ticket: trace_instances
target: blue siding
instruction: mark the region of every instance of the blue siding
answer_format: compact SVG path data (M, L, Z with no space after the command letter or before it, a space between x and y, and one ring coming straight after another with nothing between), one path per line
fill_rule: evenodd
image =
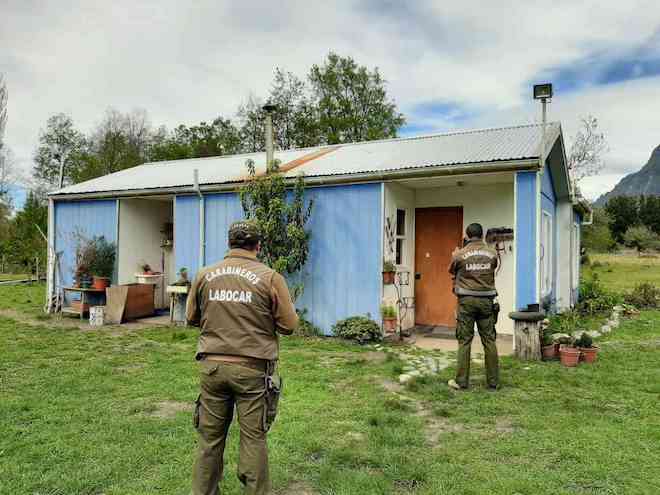
M542 210L550 214L552 218L552 253L549 254L552 256L552 263L553 275L552 277L553 283L550 296L553 301L556 297L556 292L557 254L557 245L558 239L557 232L556 209L556 197L550 167L546 165L542 176L541 185L541 206Z
M242 219L244 217L239 195L232 193L227 193L223 194L211 194L205 196L205 236L206 238L205 265L209 265L217 262L223 258L228 247L228 228L232 222Z
M378 321L381 295L381 265L382 255L381 232L381 184L363 184L357 185L316 188L308 190L309 197L315 201L311 222L312 235L309 260L302 277L305 287L303 295L297 304L299 308L306 308L309 312L308 317L328 335L334 322L349 316L370 313L371 317Z
M356 185L309 188L305 194L315 202L309 226L311 231L310 255L304 270L295 279L304 283L304 294L297 303L298 308L308 310L307 317L328 334L332 326L337 320L353 315L370 313L372 318L378 320L381 289L381 184ZM205 195L206 243L206 264L215 263L223 257L227 249L227 229L233 221L244 218L238 195L231 193ZM199 214L196 197L192 203L185 198L177 198L176 209L176 239L186 239L192 247L192 251L175 240L177 266L196 266L198 247L198 220Z
M186 267L191 278L195 275L199 268L199 197L191 195L189 196L176 196L174 206L174 244L176 269L177 271L182 267Z
M538 303L536 278L538 267L538 262L536 254L537 236L537 172L517 172L516 177L516 219L515 234L516 256L516 308L521 309L532 303Z
M65 286L70 286L73 282L73 273L75 269L76 239L77 233L89 238L96 236L103 236L111 242L117 242L117 200L91 200L89 201L63 202L55 202L55 235L54 239L56 252L61 253L60 265L62 278L61 283Z

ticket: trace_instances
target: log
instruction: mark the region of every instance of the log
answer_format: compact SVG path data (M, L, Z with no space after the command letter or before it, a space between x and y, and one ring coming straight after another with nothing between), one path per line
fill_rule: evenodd
M541 361L542 357L541 345L542 339L541 331L542 325L542 321L545 317L545 314L540 312L514 312L509 315L514 321L514 353L516 357L523 361Z

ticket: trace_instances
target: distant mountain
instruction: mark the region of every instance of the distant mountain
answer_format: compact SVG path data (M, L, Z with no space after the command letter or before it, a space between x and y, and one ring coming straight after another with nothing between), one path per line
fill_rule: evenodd
M609 199L618 196L630 196L651 195L660 196L660 145L654 149L654 150L645 166L639 171L626 176L615 186L613 190L599 197L595 204L597 206L604 206Z

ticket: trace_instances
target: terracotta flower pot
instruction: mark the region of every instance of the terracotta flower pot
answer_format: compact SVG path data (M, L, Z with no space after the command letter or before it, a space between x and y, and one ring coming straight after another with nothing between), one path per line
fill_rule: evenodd
M598 352L599 351L599 347L591 347L589 348L580 348L584 362L588 363L592 363L596 361Z
M388 332L392 332L396 331L397 322L397 318L383 318L383 326L385 331Z
M110 278L106 277L100 277L94 276L93 279L93 285L92 285L94 289L104 289L110 286Z
M571 347L560 347L560 360L562 365L568 367L574 367L578 365L581 353L579 349Z
M557 358L558 356L558 346L553 343L554 344L547 345L542 347L542 355L544 360L553 360Z
M390 272L382 272L383 278L383 284L386 285L390 285L394 284L395 280L395 273L397 273L392 271Z

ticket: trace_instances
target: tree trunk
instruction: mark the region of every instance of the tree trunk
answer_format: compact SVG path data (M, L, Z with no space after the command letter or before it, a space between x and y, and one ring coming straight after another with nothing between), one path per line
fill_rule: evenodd
M541 337L540 335L541 321L527 321L515 320L514 325L515 356L524 361L540 361L542 357L541 348Z

